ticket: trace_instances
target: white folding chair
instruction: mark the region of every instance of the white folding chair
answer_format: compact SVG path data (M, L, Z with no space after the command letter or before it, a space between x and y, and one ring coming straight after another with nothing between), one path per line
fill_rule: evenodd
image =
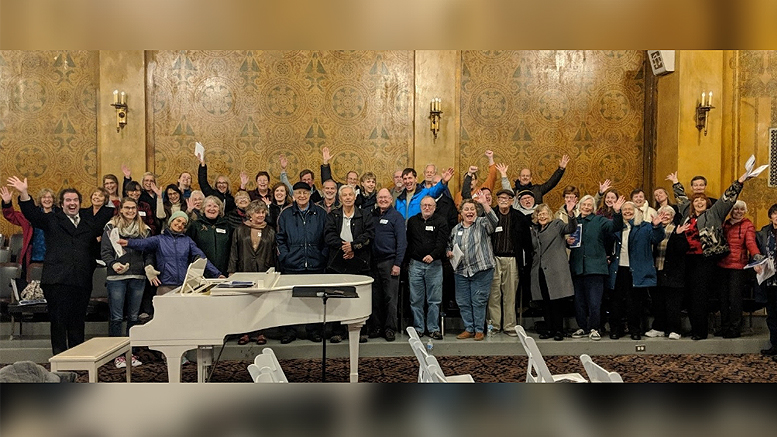
M579 357L589 378L592 383L622 383L623 381L621 376L616 372L612 371L608 371L594 362L588 354L584 354Z
M439 363L435 357L427 352L422 342L418 339L410 338L409 342L419 362L419 372L418 383L440 383L453 382L455 383L470 382L474 383L474 379L469 374L449 376L445 376L441 369Z
M268 348L264 348L261 354L257 355L254 361L254 363L248 366L248 370L254 382L262 382L289 383L272 349Z
M526 383L551 383L563 381L572 382L588 382L580 373L559 374L555 375L551 374L533 338L528 336L522 326L518 325L515 328L520 341L528 357L528 365Z
M410 326L409 325L406 329L406 331L409 335L411 339L414 339L420 341L420 337L414 327Z

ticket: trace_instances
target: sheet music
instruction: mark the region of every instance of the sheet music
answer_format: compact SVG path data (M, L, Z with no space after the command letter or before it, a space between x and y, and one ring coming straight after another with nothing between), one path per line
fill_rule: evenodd
M747 162L745 166L746 170L746 179L751 179L756 177L762 173L762 172L768 168L768 164L763 165L758 167L759 168L753 169L755 163L755 159L754 155L751 155Z
M204 147L200 142L196 142L195 145L194 154L199 158L197 159L203 160L204 155L205 151Z
M451 260L452 268L456 269L464 255L463 251L460 248L458 244L455 244L453 248L453 256Z
M124 248L117 243L120 238L119 232L117 228L113 228L109 234L109 238L113 248L116 253L117 257L122 257L125 253Z

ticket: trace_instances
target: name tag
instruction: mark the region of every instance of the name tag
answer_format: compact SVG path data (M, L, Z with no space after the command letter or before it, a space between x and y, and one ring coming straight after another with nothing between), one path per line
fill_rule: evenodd
M216 232L218 233L225 234L227 233L226 229L224 229L216 228Z
M146 212L144 211L138 211L138 215L142 217L145 217L146 216Z
M388 224L388 220L386 219L382 219L378 222L381 224Z
M434 231L434 226L426 226L425 229L427 231Z
M502 226L499 226L495 228L495 232L502 232L503 230Z
M463 231L458 231L457 235L459 236L463 236Z

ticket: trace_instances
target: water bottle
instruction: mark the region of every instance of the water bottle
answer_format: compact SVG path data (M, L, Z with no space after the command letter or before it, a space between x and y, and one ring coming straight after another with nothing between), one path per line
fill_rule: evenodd
M488 319L487 324L487 335L488 337L492 337L493 335L493 324L491 319Z
M434 346L431 338L430 337L426 345L427 353L431 355L433 351Z

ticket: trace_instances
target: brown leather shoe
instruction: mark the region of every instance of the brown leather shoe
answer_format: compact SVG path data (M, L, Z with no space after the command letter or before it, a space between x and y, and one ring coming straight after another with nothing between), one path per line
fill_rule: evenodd
M477 341L482 341L484 338L485 337L483 332L477 332L474 336L474 340Z
M256 340L256 344L259 345L265 345L267 342L266 338L263 334L259 334Z
M455 338L460 339L467 339L472 338L474 334L471 332L465 330L465 331L462 332Z
M237 343L239 344L237 345L244 345L250 342L250 338L248 334L243 334L239 339Z

